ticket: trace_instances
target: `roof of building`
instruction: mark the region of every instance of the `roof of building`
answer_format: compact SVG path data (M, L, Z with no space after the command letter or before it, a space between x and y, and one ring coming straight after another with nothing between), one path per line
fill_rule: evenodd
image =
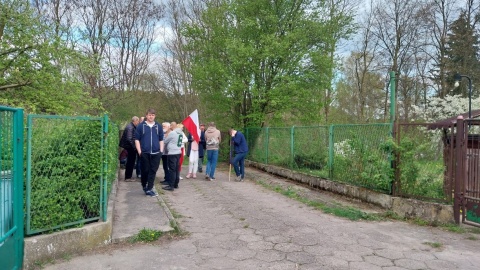
M460 115L458 116L453 117L446 119L440 120L436 122L432 123L431 122L428 126L429 129L439 129L446 128L454 126L456 126L457 120L457 119ZM480 110L472 110L471 112L471 116L472 118L476 118L480 116ZM461 117L462 115L464 119L467 119L469 116L469 112L468 112L461 114Z

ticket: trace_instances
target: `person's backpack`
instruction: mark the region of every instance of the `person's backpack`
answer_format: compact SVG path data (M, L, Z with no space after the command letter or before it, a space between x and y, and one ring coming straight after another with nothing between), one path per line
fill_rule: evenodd
M207 142L205 143L209 146L215 146L219 144L218 140L215 138L209 138Z
M126 135L126 131L124 131L121 138L119 142L119 147L125 148Z

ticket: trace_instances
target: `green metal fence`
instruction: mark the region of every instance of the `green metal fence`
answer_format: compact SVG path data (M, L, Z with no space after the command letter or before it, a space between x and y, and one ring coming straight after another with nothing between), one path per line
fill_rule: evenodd
M454 182L453 171L456 166L453 156L454 149L452 144L447 142L448 140L453 141L452 133L450 129L445 130L437 129L433 130L428 128L428 123L399 123L396 128L396 142L397 146L396 154L397 158L395 191L394 194L404 197L409 197L451 203L452 199Z
M281 128L247 128L245 132L250 149L248 158L253 161L289 168L332 180L368 188L390 194L393 180L393 171L391 165L391 151L388 146L391 141L391 124L367 124L365 125L341 125Z
M445 151L444 142L450 137L445 131L427 129L428 124L395 123L395 138L392 138L392 127L390 123L384 124L340 125L301 127L275 128L248 128L245 132L250 149L248 158L253 161L288 168L334 181L341 182L403 197L409 197L446 203L452 203L453 178L448 167L454 167L454 157L447 154L453 151Z
M24 244L23 217L23 110L0 106L0 269L21 269L23 261L23 248Z
M116 156L118 143L118 136L107 136L110 127L107 117L68 117L62 116L28 115L27 120L27 165L26 188L26 226L25 230L27 235L56 230L100 220L106 221L108 197L111 181L107 181L115 178L116 165L118 161ZM119 129L110 131L116 135Z

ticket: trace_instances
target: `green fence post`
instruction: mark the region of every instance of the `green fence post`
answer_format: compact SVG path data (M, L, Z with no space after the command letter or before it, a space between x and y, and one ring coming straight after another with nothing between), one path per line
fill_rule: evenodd
M269 127L266 127L265 146L266 155L265 158L265 164L268 164L268 155L269 155L268 151L269 133Z
M290 164L290 168L293 168L294 160L294 132L295 126L292 126L291 131L291 155Z
M102 219L104 222L107 221L107 212L108 198L107 193L108 187L107 182L108 162L107 157L108 159L108 155L106 154L108 150L108 142L107 138L108 134L108 125L109 123L107 114L104 114L103 121L102 139L103 167L103 171L101 175L102 179L101 178L102 184L103 197L102 210Z
M328 163L329 175L329 179L333 179L333 166L334 148L334 125L330 125L329 128L329 159Z
M396 109L396 88L395 90L396 82L395 71L391 71L390 74L390 101L390 136L392 137L392 141L396 142L395 138L396 136L395 131ZM397 186L399 179L397 179L397 175L396 156L393 152L393 148L392 151L389 155L390 162L390 166L394 171L394 179L392 179L390 187L392 195L396 195L396 191L394 191L398 188Z
M31 196L30 198L31 190L31 178L32 180L31 170L32 158L31 160L32 153L31 148L32 150L32 139L33 119L32 121L33 116L29 114L28 116L27 114L27 155L26 160L27 158L26 181L26 194L25 198L26 208L26 231L28 236L31 232L30 227L31 229Z
M13 128L14 143L16 144L13 155L14 168L12 176L14 187L14 195L23 195L24 184L23 180L24 166L24 157L23 153L24 147L24 136L23 123L24 113L23 109L18 109L13 115L13 119L14 123ZM15 233L15 242L17 243L15 252L17 258L21 258L23 261L24 253L24 209L23 196L14 196L13 218L15 223L18 227Z
M245 130L245 134L247 143L247 147L248 146L250 151L249 152L247 155L248 159L251 159L252 151L251 152L252 146L250 143L249 133L249 129L248 126Z

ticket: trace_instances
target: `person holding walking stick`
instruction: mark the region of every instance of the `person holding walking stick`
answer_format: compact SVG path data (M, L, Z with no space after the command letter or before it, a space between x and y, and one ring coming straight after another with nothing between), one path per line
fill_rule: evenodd
M232 138L231 141L234 147L235 155L232 161L231 157L230 161L234 168L235 174L236 172L236 177L235 181L244 181L245 173L244 166L244 161L249 149L244 135L240 132L232 128L228 131Z
M204 155L206 155L206 150L205 131L205 126L204 124L200 124L200 130L201 132L199 144L199 148L198 157L199 155L198 162L198 172L201 173L203 172L203 167L202 169L203 163Z
M230 162L229 167L229 176L228 180L230 181L231 177L232 159L232 147L233 141L231 140L229 144L229 164Z

